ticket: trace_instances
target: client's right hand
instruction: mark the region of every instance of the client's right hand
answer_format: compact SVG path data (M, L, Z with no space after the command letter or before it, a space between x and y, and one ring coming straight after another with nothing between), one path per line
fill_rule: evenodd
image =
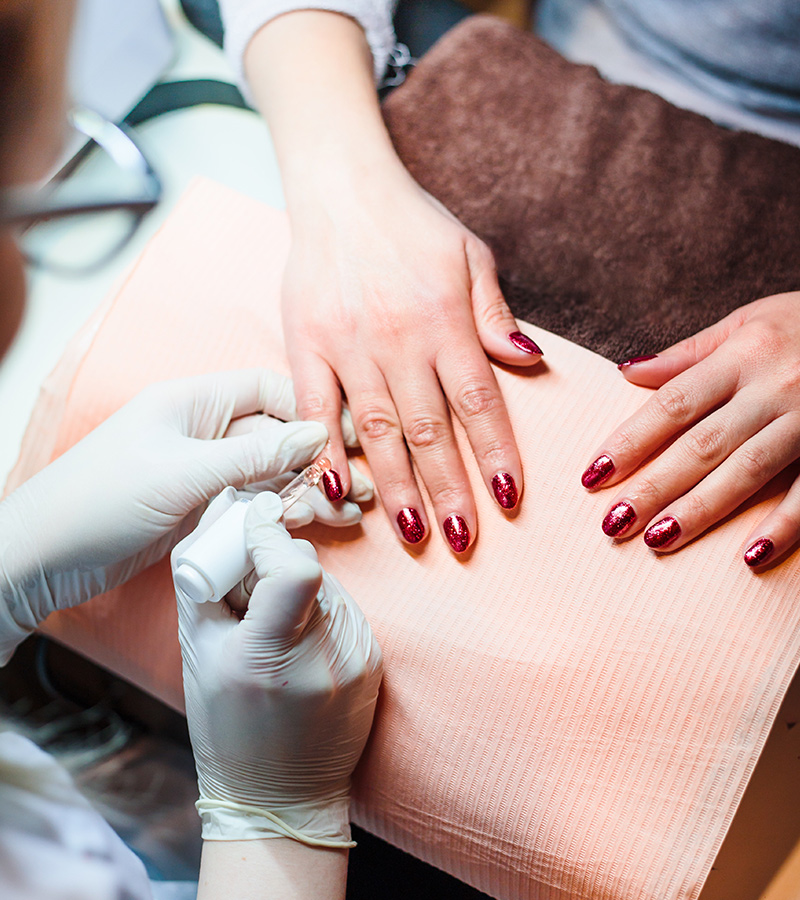
M314 846L349 847L349 780L369 734L382 673L382 653L364 615L335 579L323 572L310 543L292 539L279 521L283 504L273 493L257 495L246 518L247 543L259 577L242 620L225 602L197 604L177 590L187 716L197 768L204 839L230 841L288 837ZM225 496L212 503L195 532L174 549L172 559L176 559L227 507Z

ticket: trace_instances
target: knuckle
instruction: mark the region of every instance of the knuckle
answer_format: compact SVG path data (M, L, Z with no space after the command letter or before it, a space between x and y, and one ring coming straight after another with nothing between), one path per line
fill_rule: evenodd
M701 463L712 464L724 456L727 446L727 438L724 429L706 426L694 428L686 434L684 439L686 449L690 455L698 459Z
M642 442L636 438L634 434L630 430L619 431L610 444L610 450L612 455L615 460L637 460L642 454Z
M371 406L359 411L355 417L356 431L362 438L362 442L375 441L397 435L399 431L398 425L394 417L389 414L385 409L375 406Z
M455 406L461 419L468 420L482 416L495 410L499 404L499 398L494 390L486 384L473 384L462 386L457 393Z
M423 451L439 446L447 439L449 428L447 423L433 416L417 417L404 427L404 432L407 442L412 450Z
M644 480L637 484L634 493L644 508L651 509L658 509L663 508L665 499L662 489L655 483L649 480Z
M752 446L745 446L740 449L738 461L741 468L748 480L756 482L760 482L767 479L772 469L772 458L770 452L764 447Z
M298 414L300 418L318 420L329 419L337 415L337 402L329 395L321 393L307 393L298 401Z
M482 446L476 455L479 459L482 469L492 468L496 469L500 468L504 469L508 468L509 460L513 459L517 449L511 444L497 440Z
M464 500L464 493L462 489L450 483L443 483L439 485L425 484L431 499L433 505L440 509L455 510L462 510L468 507Z
M697 523L710 522L713 517L711 508L708 502L702 494L695 492L689 494L684 497L681 504L683 508L681 518Z
M652 399L661 413L669 420L673 422L684 422L691 410L691 404L689 395L684 389L670 385L666 385L657 391Z

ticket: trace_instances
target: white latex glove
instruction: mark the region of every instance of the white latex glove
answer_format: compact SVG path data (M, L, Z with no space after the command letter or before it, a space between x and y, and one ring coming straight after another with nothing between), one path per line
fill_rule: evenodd
M203 835L206 840L245 840L287 836L315 846L350 847L349 779L365 745L370 729L382 674L381 650L362 612L334 578L322 572L311 544L293 539L279 522L282 504L275 494L264 493L254 499L246 519L247 544L259 577L242 620L225 602L197 604L177 590L187 718L197 767ZM235 501L229 492L212 503L197 530L173 550L173 560Z
M0 506L0 665L8 659L16 645L53 611L78 604L121 583L162 557L198 520L191 513L228 485L239 487L273 477L309 462L326 445L326 429L317 423L276 423L263 413L290 420L295 416L292 381L264 369L252 369L213 374L152 385L54 462L23 485ZM247 417L250 430L223 439L232 422Z

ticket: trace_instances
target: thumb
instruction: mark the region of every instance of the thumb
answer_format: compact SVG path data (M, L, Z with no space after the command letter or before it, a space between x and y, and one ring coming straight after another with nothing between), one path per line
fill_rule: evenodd
M305 465L321 452L327 441L327 431L323 425L317 422L291 422L264 428L258 428L246 434L214 440L196 442L198 462L201 470L195 474L201 492L207 496L212 496L228 485L239 488L247 484L272 478L285 472Z
M712 354L742 322L741 310L736 310L718 322L654 355L634 357L619 364L618 367L627 380L640 386L657 388Z
M477 239L466 243L466 253L471 283L471 293L473 316L479 339L486 353L497 360L510 365L525 366L534 364L541 359L542 351L532 339L520 331L516 321L505 301L500 288L492 251L482 242Z
M243 629L259 646L292 643L307 621L322 581L322 571L313 548L306 541L294 541L279 520L283 513L282 502L277 495L265 491L253 500L245 521L247 547L255 565L258 581L251 596L247 612L242 622Z

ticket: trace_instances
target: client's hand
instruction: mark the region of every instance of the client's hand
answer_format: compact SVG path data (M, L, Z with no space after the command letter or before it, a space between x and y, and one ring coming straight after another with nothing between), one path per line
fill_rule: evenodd
M244 370L209 375L155 385L145 390L84 439L14 492L0 507L0 662L7 658L14 646L52 611L75 605L119 584L158 559L197 522L193 512L227 485L238 487L271 478L310 461L324 446L328 436L321 423L277 422L263 413L290 420L295 416L292 384L288 379L265 370ZM355 518L351 503L345 509L322 516L329 522L348 524ZM233 422L239 434L223 438Z
M651 549L675 551L737 508L760 487L800 457L800 291L761 299L738 309L717 324L651 358L630 361L619 366L630 382L658 389L645 405L602 444L582 479L585 487L616 485L625 478L630 479L611 502L602 529L612 537L626 537L647 526L643 539ZM800 537L800 481L795 481L785 499L753 530L745 546L744 559L749 566L763 565L790 550ZM635 471L651 454L660 454L644 474Z
M253 840L270 837L288 837L313 846L349 847L349 779L362 752L370 730L382 672L381 650L363 614L337 581L321 570L312 545L291 538L279 522L283 505L274 494L264 493L255 498L246 517L247 546L259 577L242 620L225 602L197 604L177 590L187 716L197 768L204 839L227 841ZM211 504L196 531L175 548L173 561L229 506L223 496Z
M369 172L337 192L334 180L316 176L325 186L296 206L292 215L292 247L284 278L283 313L286 342L296 387L299 416L324 423L330 435L329 455L337 474L326 482L331 500L347 490L349 481L339 423L343 390L385 510L399 537L412 544L421 541L430 528L412 466L412 460L430 495L438 525L455 553L465 551L476 534L476 511L469 481L455 442L448 402L465 428L488 490L504 509L514 508L522 488L522 469L505 404L486 354L510 365L529 365L540 360L540 349L519 330L500 292L491 251L398 167L393 171Z

